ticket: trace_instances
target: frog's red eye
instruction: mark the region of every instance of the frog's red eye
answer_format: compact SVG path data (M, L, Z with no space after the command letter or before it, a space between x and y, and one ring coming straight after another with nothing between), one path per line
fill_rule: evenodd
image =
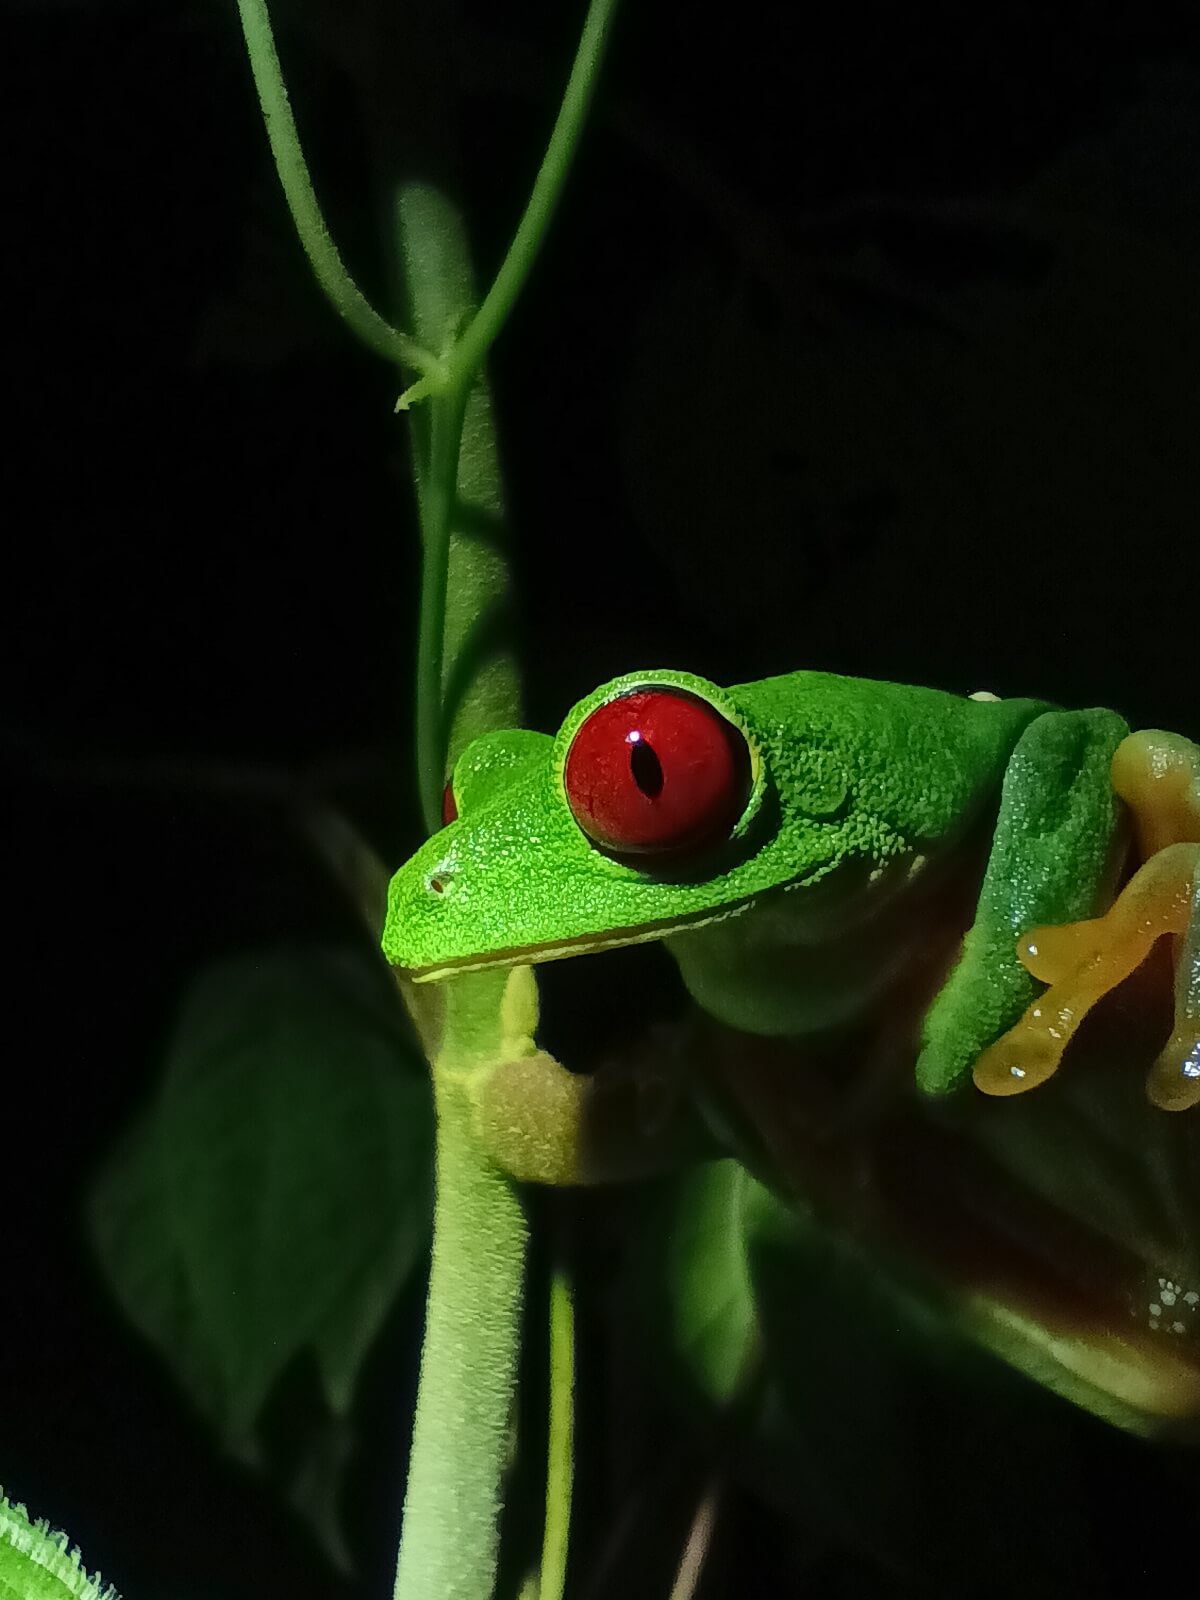
M448 781L445 786L442 798L442 823L446 826L457 820L458 812L451 782Z
M564 771L565 792L576 822L595 845L616 854L663 854L692 851L726 838L745 807L750 787L750 757L744 737L706 702L681 690L657 688L634 691L601 706L582 723L569 748Z

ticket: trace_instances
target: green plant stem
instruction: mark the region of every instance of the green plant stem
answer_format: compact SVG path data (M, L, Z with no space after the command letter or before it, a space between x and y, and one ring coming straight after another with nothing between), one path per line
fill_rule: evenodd
M507 253L484 300L448 357L452 373L469 378L478 368L503 325L531 269L563 188L595 86L618 0L591 0L571 71L556 120L528 202Z
M527 1233L525 1219L514 1186L479 1154L472 1127L467 1075L440 1070L434 1076L437 1113L437 1191L427 1317L403 1527L393 1600L485 1600L492 1594L498 1547L498 1523L510 1436L519 1352L519 1330Z
M560 1267L552 1273L549 1297L549 1421L545 1519L538 1600L561 1600L565 1582L572 1497L574 1437L574 1313L572 1287L567 1271Z
M446 753L443 707L443 675L446 604L450 542L458 476L459 455L467 395L464 387L456 386L431 401L429 467L420 477L420 517L422 529L422 568L416 688L416 733L418 786L424 825L430 834L441 826Z
M331 237L316 199L283 80L265 0L237 0L249 59L273 157L293 220L316 279L339 315L364 344L389 360L400 363L436 379L442 369L439 359L387 322L367 300L349 274Z

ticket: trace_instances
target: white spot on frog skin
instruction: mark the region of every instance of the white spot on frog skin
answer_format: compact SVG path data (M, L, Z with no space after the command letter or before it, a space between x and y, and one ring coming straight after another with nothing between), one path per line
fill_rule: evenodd
M927 866L928 862L928 856L918 854L912 858L907 871L907 877L910 882L917 878Z
M999 703L1001 698L993 693L981 690L972 693L967 697L973 701L985 703Z
M1147 1305L1148 1325L1152 1331L1166 1331L1175 1336L1200 1332L1200 1324L1193 1315L1187 1318L1179 1315L1182 1310L1194 1314L1200 1305L1200 1291L1185 1288L1183 1283L1161 1276L1156 1279L1158 1289L1155 1299ZM1174 1317L1168 1323L1164 1319L1171 1307L1177 1308Z

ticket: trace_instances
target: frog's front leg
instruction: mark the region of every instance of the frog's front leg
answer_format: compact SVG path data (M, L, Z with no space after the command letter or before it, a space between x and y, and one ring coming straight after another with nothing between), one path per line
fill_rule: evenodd
M1137 968L1160 936L1175 940L1175 1014L1172 1035L1151 1070L1147 1087L1152 1102L1166 1110L1184 1110L1200 1103L1200 748L1178 735L1148 729L1125 738L1112 759L1112 787L1129 808L1142 865L1103 917L1056 926L1030 928L1018 942L1019 958L1032 975L1049 986L1011 1030L984 1052L973 1071L977 1087L993 1095L1016 1094L1045 1081L1057 1068L1065 1048L1090 1009Z
M628 1047L622 1060L606 1062L589 1074L573 1073L542 1049L499 1064L477 1081L475 1100L475 1126L488 1155L510 1176L525 1182L556 1186L595 1185L634 1181L663 1173L709 1150L709 1140L683 1089L691 1049L689 1036L665 1026L652 1030L637 1047Z
M1074 712L1046 712L1030 723L1015 746L1005 771L992 846L972 925L964 939L960 957L926 1014L916 1069L917 1083L926 1094L945 1094L964 1084L984 1049L1014 1024L1035 999L1039 986L1016 954L1017 937L1035 925L1073 921L1092 916L1104 904L1121 863L1125 841L1120 808L1109 777L1113 756L1129 728L1116 713L1100 709Z

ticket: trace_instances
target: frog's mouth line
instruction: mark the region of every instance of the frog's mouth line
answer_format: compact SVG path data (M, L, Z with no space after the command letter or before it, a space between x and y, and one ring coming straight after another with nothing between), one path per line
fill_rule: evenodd
M456 974L505 967L539 965L580 955L658 941L677 931L693 931L747 913L760 897L750 897L716 911L709 910L682 917L678 916L640 925L636 930L577 935L570 939L508 949L486 955L453 959L422 967L408 967L398 963L396 969L412 982L419 984L433 982Z
M691 932L744 915L767 900L830 880L830 862L819 863L786 882L750 894L717 909L709 908L639 924L636 929L582 934L561 940L509 948L484 955L476 954L415 967L393 962L394 968L415 985L434 982L457 974L506 967L541 965L566 958L662 940L678 932Z

